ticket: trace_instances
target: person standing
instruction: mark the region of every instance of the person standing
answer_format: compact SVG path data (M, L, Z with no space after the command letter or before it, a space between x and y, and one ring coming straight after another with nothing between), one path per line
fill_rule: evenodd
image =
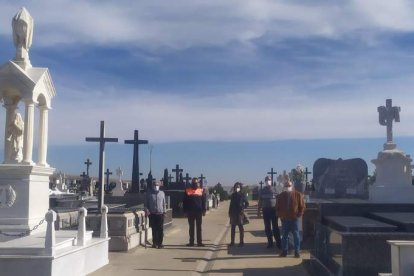
M166 206L165 195L163 191L160 191L160 186L161 184L159 180L154 181L151 189L148 189L146 196L146 201L145 205L149 220L149 224L152 229L153 243L152 248L159 248L157 249L163 248L163 236L164 218L166 211Z
M239 229L240 241L239 245L240 247L244 245L244 229L243 225L245 213L244 215L244 209L248 207L249 205L247 198L241 191L242 185L240 182L236 182L233 188L233 192L230 199L229 212L230 221L231 229L231 241L229 246L234 246L235 240L235 230L237 225Z
M277 247L281 249L281 240L279 228L278 223L278 219L276 211L276 198L277 194L275 190L273 189L271 179L268 175L265 178L265 187L261 190L258 203L258 215L262 210L265 232L268 241L267 248L271 248L274 246L273 237Z
M202 216L205 216L206 210L206 194L204 190L200 185L198 178L192 178L192 182L190 187L186 188L183 199L183 210L188 219L189 229L189 242L186 246L194 246L194 228L196 228L197 236L197 246L202 247L205 245L202 242Z
M298 258L300 257L300 247L299 224L299 220L304 213L305 207L304 199L303 194L297 191L293 190L293 186L291 180L284 180L284 191L277 196L276 207L276 212L279 216L281 220L282 224L282 251L279 256L282 257L286 257L288 250L288 236L289 232L292 232L294 241L294 249L295 251L294 256Z

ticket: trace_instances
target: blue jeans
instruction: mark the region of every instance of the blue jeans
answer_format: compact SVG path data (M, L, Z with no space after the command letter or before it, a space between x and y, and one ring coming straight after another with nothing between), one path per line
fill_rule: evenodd
M299 219L289 220L281 219L282 225L282 250L287 252L288 250L288 242L289 238L288 236L289 232L292 232L294 241L294 248L295 252L299 252L300 248L300 244L299 225Z

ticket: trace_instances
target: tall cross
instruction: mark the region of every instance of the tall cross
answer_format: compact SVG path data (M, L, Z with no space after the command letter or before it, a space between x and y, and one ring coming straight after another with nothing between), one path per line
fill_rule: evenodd
M171 170L173 171L171 172L175 172L176 174L176 178L175 176L176 181L177 185L180 179L179 176L180 172L183 172L183 169L180 169L178 164L176 164L176 168Z
M312 172L308 171L308 170L307 166L304 173L305 174L305 178L306 184L308 181L308 175L312 174Z
M189 184L189 182L192 178L188 175L190 174L186 173L186 177L182 178L185 180L186 186L186 188Z
M272 169L274 168L271 168L271 172L268 172L266 173L271 175L271 178L272 186L274 186L274 175L275 175L278 173Z
M133 162L132 177L131 186L132 184L131 192L136 193L140 192L139 177L140 173L139 172L139 145L142 144L148 144L148 140L139 140L138 135L138 130L134 130L134 139L132 140L125 140L124 143L127 144L132 144L134 145L133 152Z
M377 109L379 113L379 124L387 127L387 144L393 144L393 137L392 126L394 119L396 123L397 122L400 122L400 116L399 114L401 110L401 108L396 106L392 107L392 99L386 99L386 106L381 106L377 108Z
M106 181L107 189L108 190L110 189L109 176L112 175L112 171L111 173L108 168L105 173L106 177Z
M204 181L203 180L207 177L202 176L204 175L202 173L200 177L199 176L200 182L200 186L203 187L203 183Z
M92 166L92 161L91 163L89 157L86 162L83 163L86 164L87 168L87 169L86 173L89 178L89 168L91 164Z
M104 174L105 152L105 143L108 142L118 142L118 138L105 138L105 128L104 121L100 121L100 137L94 137L92 138L88 137L84 139L88 142L99 142L99 187L98 194L99 192L98 201L98 212L102 212L101 211L104 201L103 184Z

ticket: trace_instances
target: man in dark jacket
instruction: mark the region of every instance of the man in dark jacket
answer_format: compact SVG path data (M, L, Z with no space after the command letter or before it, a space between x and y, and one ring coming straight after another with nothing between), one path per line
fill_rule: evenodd
M206 212L206 195L204 189L200 187L199 182L197 177L192 179L191 187L186 188L183 200L183 210L186 215L188 219L189 227L189 242L186 246L194 246L194 227L196 223L197 237L197 246L203 247L204 245L202 242L202 216L204 216Z
M275 190L273 189L271 179L269 176L266 176L265 181L265 187L261 190L259 198L258 207L258 213L262 211L265 230L268 242L267 248L271 248L274 246L273 237L274 237L277 247L281 249L281 240L280 233L278 225L278 218L276 212L276 198L277 194Z

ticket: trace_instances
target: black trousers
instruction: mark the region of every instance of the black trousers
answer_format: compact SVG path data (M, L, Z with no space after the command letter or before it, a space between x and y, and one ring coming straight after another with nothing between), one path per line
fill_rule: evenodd
M150 214L149 217L149 223L152 228L153 244L154 245L158 246L162 245L163 241L163 231L164 219L164 215L162 214Z
M240 225L237 225L239 229L240 240L240 244L243 244L244 242L244 226L242 224L238 224ZM231 227L231 244L234 244L235 240L235 235L236 225L232 224Z
M262 208L263 218L265 228L265 232L268 240L269 245L273 245L273 236L275 240L277 245L280 246L281 244L281 240L280 233L278 225L278 218L276 214L276 211L274 207L269 207L271 208Z
M188 213L187 218L188 218L189 230L189 242L190 244L194 244L194 233L195 227L196 225L197 237L197 244L202 244L202 214L201 212L199 213Z

